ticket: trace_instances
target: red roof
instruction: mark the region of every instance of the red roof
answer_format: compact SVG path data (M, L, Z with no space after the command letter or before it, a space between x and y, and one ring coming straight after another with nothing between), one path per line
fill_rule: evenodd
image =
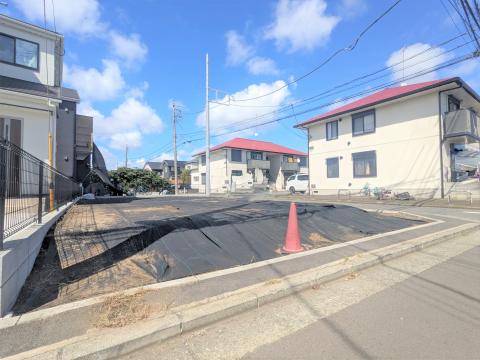
M303 152L279 145L271 142L263 141L253 140L242 138L235 138L221 144L215 146L210 149L210 151L218 150L223 148L227 148L242 149L254 151L262 151L276 153L292 155L303 156L307 156L307 154ZM204 154L204 151L199 153L200 154Z
M449 79L436 80L391 88L387 88L355 101L310 119L298 125L299 127L321 120L333 117L342 114L383 102L396 98L409 95L414 93L443 85L451 82L459 78L447 78Z

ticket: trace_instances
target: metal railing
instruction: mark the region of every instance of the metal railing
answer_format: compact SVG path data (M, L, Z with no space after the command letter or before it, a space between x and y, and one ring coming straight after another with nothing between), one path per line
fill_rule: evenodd
M0 137L0 250L3 250L3 240L27 226L35 222L42 223L42 216L54 210L81 195L81 184L59 172L50 166L19 147Z

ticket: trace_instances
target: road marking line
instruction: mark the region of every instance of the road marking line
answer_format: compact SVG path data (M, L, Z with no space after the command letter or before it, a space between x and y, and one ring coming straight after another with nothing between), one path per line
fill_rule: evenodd
M448 218L452 219L459 220L466 222L471 222L475 223L480 222L480 219L478 220L473 219L469 218L453 216L453 215L436 214L432 214L432 215L440 217Z
M464 211L465 213L476 214L480 214L480 211Z

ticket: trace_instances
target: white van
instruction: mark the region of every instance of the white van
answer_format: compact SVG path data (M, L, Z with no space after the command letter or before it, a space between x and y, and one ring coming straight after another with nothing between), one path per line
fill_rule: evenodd
M300 192L304 193L307 192L308 188L309 178L308 174L299 174L301 173L290 176L287 180L286 184L286 188L292 195L296 192Z

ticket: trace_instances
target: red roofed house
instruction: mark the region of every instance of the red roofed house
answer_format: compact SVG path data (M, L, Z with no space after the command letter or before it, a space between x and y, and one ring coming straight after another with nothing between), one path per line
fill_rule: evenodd
M297 125L309 131L310 194L338 194L339 189L349 190L352 194L366 188L384 188L395 193L408 192L417 198L442 197L453 190L466 189L480 193L480 183L473 178L480 159L480 138L479 129L480 97L459 77L426 82L385 89L342 106Z
M236 138L211 148L210 153L211 192L220 192L234 191L238 189L251 189L257 187L279 190L285 189L285 182L288 177L298 172L307 173L307 154L303 152L269 142L240 138ZM198 162L198 167L193 167L191 171L191 186L201 192L205 191L206 168L205 163L205 152L201 152L194 157Z

